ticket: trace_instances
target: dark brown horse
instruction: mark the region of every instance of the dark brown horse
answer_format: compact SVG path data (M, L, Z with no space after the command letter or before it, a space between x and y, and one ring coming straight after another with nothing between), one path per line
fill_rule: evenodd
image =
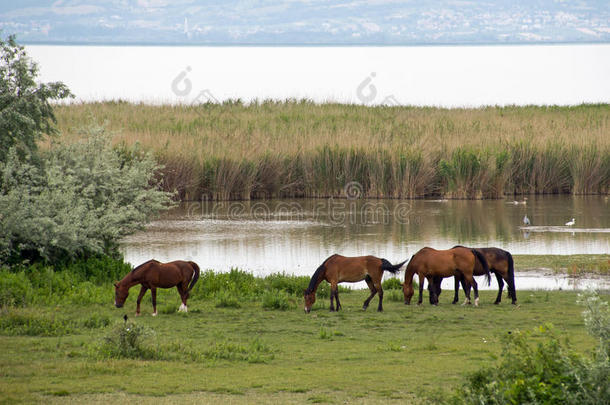
M153 310L153 316L157 316L156 303L156 289L177 287L179 293L182 301L179 311L187 312L187 301L189 293L199 278L200 270L196 263L189 261L175 261L167 263L162 263L155 260L149 260L135 268L129 273L119 282L115 283L115 304L117 308L121 308L124 304L130 288L138 284L142 285L137 301L136 317L140 315L140 303L147 290L151 290Z
M438 250L428 247L424 247L415 254L411 259L405 272L405 280L403 284L403 289L405 304L409 305L414 292L412 284L414 275L418 273L419 281L419 295L418 304L422 303L423 286L427 278L429 285L430 303L434 305L438 304L438 293L434 287L445 277L458 276L463 277L466 283L473 288L475 296L475 306L478 305L478 286L473 276L475 266L478 262L484 270L489 283L490 278L489 269L485 257L480 253L473 249L461 247L457 247L447 250ZM466 300L464 304L470 303L470 288L466 292Z
M500 304L505 279L508 291L508 297L512 299L512 304L516 306L517 302L514 278L514 262L512 256L509 252L498 248L492 247L490 248L476 248L474 249L484 255L488 263L490 271L494 273L497 279L499 288L498 294L494 304ZM454 287L455 291L453 303L457 303L459 299L459 284L462 279L456 275ZM485 275L484 270L481 265L477 264L474 270L474 276ZM440 286L438 286L439 293L440 295ZM464 289L466 287L463 282Z
M335 254L327 259L320 265L311 278L308 288L304 291L305 305L305 312L309 313L316 299L315 293L319 285L322 281L326 281L331 285L330 302L330 311L335 311L332 299L336 300L336 310L338 311L341 307L338 295L338 283L345 282L357 282L365 280L371 292L370 296L366 299L363 305L363 310L366 310L371 300L375 294L379 293L379 300L378 311L382 311L383 292L381 282L384 270L393 273L398 272L400 268L406 261L393 266L389 261L372 256L352 257L347 257Z

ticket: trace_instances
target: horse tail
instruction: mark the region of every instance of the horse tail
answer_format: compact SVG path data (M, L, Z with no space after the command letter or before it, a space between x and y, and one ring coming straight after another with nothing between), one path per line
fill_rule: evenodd
M200 275L200 269L198 265L194 262L190 261L189 263L192 265L194 273L192 277L191 281L187 290L187 292L190 292L198 280Z
M491 282L491 277L489 267L486 259L482 253L475 249L471 249L472 253L476 256L475 257L481 264L485 273L486 280L488 284L489 286Z
M397 273L407 260L395 265L393 265L388 261L385 259L381 259L382 264L381 265L381 269L387 271L388 271L394 274Z
M514 301L516 301L516 291L514 277L514 262L511 253L506 251L507 258L508 264L508 270L507 281L509 292L512 296L510 298Z

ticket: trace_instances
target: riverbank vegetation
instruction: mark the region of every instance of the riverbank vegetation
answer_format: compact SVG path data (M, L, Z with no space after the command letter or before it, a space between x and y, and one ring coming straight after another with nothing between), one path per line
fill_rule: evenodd
M576 276L588 274L610 275L610 255L606 254L598 254L586 255L514 255L515 268L519 271L534 270L552 270L559 273L566 273L572 276Z
M264 101L247 104L237 101L215 104L159 106L121 102L81 103L57 106L58 127L66 139L74 141L80 137L78 129L94 120L115 134L115 144L130 146L137 142L146 150L152 150L164 167L164 190L176 190L182 200L345 196L345 185L356 181L360 186L354 195L375 198L412 198L434 196L453 198L501 198L505 195L555 193L578 194L609 194L610 188L610 106L606 104L565 107L517 106L449 109L426 107L399 107L317 104L304 100L289 100L281 102Z

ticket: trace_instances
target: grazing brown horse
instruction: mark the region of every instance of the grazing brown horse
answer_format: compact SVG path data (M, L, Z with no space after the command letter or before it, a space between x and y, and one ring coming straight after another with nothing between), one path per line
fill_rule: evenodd
M411 259L405 272L405 280L403 284L403 289L405 304L409 305L414 292L412 284L414 275L417 273L419 278L419 295L418 304L422 304L422 297L424 282L427 278L429 286L430 303L434 305L438 305L438 294L435 287L443 277L449 277L458 275L464 278L466 283L473 288L475 296L475 306L478 306L478 286L473 276L475 266L478 262L484 270L489 284L490 277L488 265L484 256L475 250L463 247L457 247L447 250L437 250L428 247L424 247L415 254ZM466 300L464 304L470 304L470 288L466 292Z
M135 268L129 273L119 282L115 283L115 304L117 308L121 308L124 304L130 288L141 283L141 289L137 301L136 317L140 315L140 303L147 290L151 290L153 310L153 316L157 316L156 303L156 288L168 288L177 287L179 293L182 301L179 311L187 312L187 307L186 303L189 296L189 293L199 278L200 270L196 263L189 261L175 261L167 263L162 263L155 260L149 260Z
M308 288L304 291L305 305L305 312L309 313L316 299L315 294L318 287L322 281L326 281L331 285L330 302L330 311L335 311L332 299L336 300L336 310L338 311L341 307L338 295L338 283L345 282L357 282L365 280L371 292L370 296L364 301L363 310L366 310L371 300L377 292L379 295L379 300L378 311L382 311L383 292L381 282L384 270L393 273L398 272L400 268L406 261L393 266L389 261L372 256L347 257L335 254L327 259L320 265L311 278Z
M498 248L493 247L489 248L474 248L479 252L484 255L488 263L489 270L494 273L497 279L499 288L498 294L494 304L500 304L501 299L505 280L506 281L508 292L508 297L512 299L512 304L516 306L517 302L514 278L514 262L512 256L509 252ZM457 303L459 299L459 285L461 278L456 276L455 279L454 289L455 291L453 303ZM474 276L484 275L483 267L477 264L474 270Z

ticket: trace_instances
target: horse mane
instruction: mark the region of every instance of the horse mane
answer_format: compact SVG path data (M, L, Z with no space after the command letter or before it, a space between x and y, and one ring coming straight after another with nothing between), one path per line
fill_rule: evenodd
M472 248L471 251L475 257L475 261L478 260L482 266L485 273L486 280L488 285L490 285L491 281L491 279L490 270L486 259L485 256L476 249Z
M325 265L329 259L337 255L333 254L326 259L316 270L312 276L308 287L305 291L306 294L313 292L316 287L317 280L318 280L320 275L325 271Z
M412 267L413 259L418 252L414 254L413 254L409 260L409 262L405 270L405 281L407 276L407 275ZM410 272L414 274L415 271L414 270Z

